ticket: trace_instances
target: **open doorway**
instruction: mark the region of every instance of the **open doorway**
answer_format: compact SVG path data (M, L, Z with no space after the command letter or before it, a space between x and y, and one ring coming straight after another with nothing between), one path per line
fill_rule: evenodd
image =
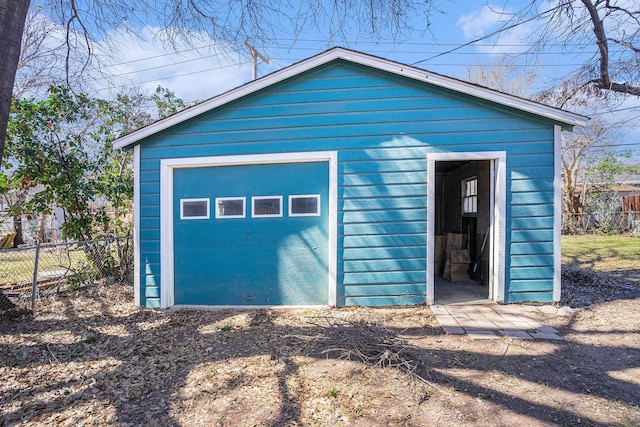
M496 153L457 153L428 155L429 173L428 262L427 301L432 304L485 304L502 300L503 280L502 268L496 268L499 254L504 252L504 241L499 225L504 220L504 186L498 183L499 171L504 168L504 154L493 157Z

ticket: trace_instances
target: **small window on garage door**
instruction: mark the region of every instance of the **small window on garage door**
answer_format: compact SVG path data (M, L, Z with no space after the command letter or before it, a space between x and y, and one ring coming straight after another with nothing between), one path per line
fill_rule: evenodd
M201 199L180 199L180 219L209 219L210 215L209 210L209 198L203 198Z
M264 218L273 217L282 217L282 196L255 196L251 198L252 202L252 217Z
M231 218L245 218L246 214L245 197L229 197L225 198L215 198L216 210L215 214L216 218L224 219Z
M319 193L314 195L289 195L289 216L295 217L296 216L320 216L320 197Z

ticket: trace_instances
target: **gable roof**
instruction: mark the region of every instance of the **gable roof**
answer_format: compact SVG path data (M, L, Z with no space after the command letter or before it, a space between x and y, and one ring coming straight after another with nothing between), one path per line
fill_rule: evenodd
M114 141L112 146L116 149L120 149L136 143L143 139L194 117L247 95L317 67L338 59L384 71L433 85L520 110L571 126L581 126L587 124L588 118L584 116L529 100L504 93L481 86L404 64L360 52L339 47L335 47L316 55L258 79L228 91L152 124L137 130Z

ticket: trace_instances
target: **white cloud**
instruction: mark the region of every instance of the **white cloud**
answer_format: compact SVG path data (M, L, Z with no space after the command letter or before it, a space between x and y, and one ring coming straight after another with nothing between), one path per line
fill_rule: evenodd
M102 53L102 63L109 62L101 69L107 80L95 78L93 86L100 96L106 96L128 88L135 87L147 92L153 92L158 85L167 88L186 101L207 99L251 80L251 64L247 54L235 52L227 46L216 42L206 35L194 32L190 37L192 41L190 45L179 43L171 45L164 43L158 37L161 30L157 28L145 27L137 36L118 30L112 31L103 42L98 42L95 50ZM112 47L117 48L116 59ZM197 49L192 46L204 46ZM260 70L266 72L263 66Z
M85 39L82 35L71 33L72 48L69 67L72 84L94 97L107 98L134 90L151 93L159 86L167 88L186 101L205 100L251 80L251 59L248 51L235 52L229 45L217 43L206 34L195 32L187 34L191 42L162 43L160 28L144 27L135 35L121 29L115 29L108 33L103 40L91 42L90 64L86 64L88 53ZM65 34L63 29L46 17L38 15L30 15L27 34L47 34L39 43L31 42L30 46L39 46L41 53L28 52L32 60L19 69L16 78L16 91L33 96L44 96L44 89L52 84L63 84L65 80L65 63L66 47L64 43ZM273 66L259 64L259 76L275 70ZM25 86L32 80L40 86Z
M484 36L490 28L505 22L507 18L502 14L502 10L495 9L485 4L480 10L473 11L466 15L461 16L457 22L457 24L462 30L465 38L478 38Z
M456 25L462 29L463 34L466 39L471 40L484 37L499 29L506 24L509 25L511 20L514 16L513 12L498 6L484 5L484 6L459 18ZM490 54L497 53L514 54L521 53L527 50L526 41L527 37L533 32L533 26L531 23L525 23L490 37L479 42L476 48L479 53Z

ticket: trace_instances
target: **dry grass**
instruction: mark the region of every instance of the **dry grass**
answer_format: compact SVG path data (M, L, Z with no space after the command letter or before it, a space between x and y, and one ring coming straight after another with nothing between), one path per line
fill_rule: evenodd
M428 307L381 309L355 308L333 310L169 311L140 309L132 306L132 288L121 285L93 287L45 302L29 317L0 321L0 425L188 425L251 426L526 425L638 425L640 421L640 342L637 331L640 326L640 316L634 308L637 300L619 300L577 310L577 316L540 318L560 330L566 342L520 341L503 338L479 343L466 337L443 335Z
M575 236L562 236L562 249L563 263L582 268L586 268L597 271L606 272L613 271L635 273L640 269L640 236L618 235L579 235Z
M535 312L541 321L560 330L564 342L522 341L505 338L474 342L467 337L444 335L427 306L382 309L356 308L317 310L274 310L166 311L135 308L130 285L94 286L43 302L32 314L16 319L0 318L0 425L49 426L105 425L144 426L186 425L191 426L417 426L427 425L468 426L640 425L640 316L638 287L628 287L629 281L610 274L601 277L588 268L578 269L567 288L582 303L571 318ZM637 268L637 260L623 259L625 269Z
M0 251L0 288L8 288L15 284L31 283L33 279L33 274L35 262L35 248L12 250ZM65 247L59 248L51 248L41 249L38 264L39 278L47 277L47 274L54 274L58 272L80 269L83 264L86 264L87 260L85 252L81 249L77 250L67 251Z

